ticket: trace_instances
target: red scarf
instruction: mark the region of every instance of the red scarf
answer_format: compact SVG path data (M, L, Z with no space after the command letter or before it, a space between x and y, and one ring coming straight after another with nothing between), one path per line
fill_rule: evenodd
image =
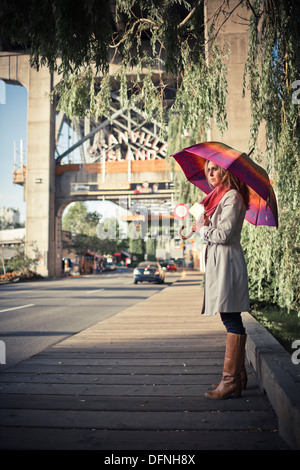
M216 188L206 196L203 199L203 200L199 203L204 205L205 213L206 216L209 217L214 213L219 203L223 197L226 192L232 188L228 187L223 187L221 186Z

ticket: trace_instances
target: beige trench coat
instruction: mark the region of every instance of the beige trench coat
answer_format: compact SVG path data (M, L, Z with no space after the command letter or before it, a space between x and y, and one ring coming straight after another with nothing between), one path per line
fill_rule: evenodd
M207 256L205 278L205 285L204 300L202 312L205 316L209 316L214 315L219 312L241 312L249 310L249 298L247 269L243 251L240 242L241 233L245 215L246 209L242 196L237 190L232 189L225 194L210 219L209 226L202 227L200 234L207 244Z

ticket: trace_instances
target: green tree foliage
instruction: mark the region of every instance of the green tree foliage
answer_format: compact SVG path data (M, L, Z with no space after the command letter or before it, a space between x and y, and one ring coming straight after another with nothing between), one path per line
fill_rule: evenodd
M63 230L71 232L72 235L80 234L91 235L96 235L96 227L101 217L97 212L88 212L86 205L82 202L76 202L71 204L67 212L64 216L62 222L62 228Z
M110 254L122 249L126 250L127 248L128 242L121 233L119 226L118 221L112 218L110 219L101 220L101 216L96 212L88 212L86 205L82 202L74 202L64 216L62 222L62 229L71 232L72 240L68 247L74 249L78 255L83 255L88 251L97 252L100 254ZM113 231L109 230L113 227Z
M182 113L182 127L189 129L198 124L199 116L215 118L220 129L226 127L226 74L222 65L223 52L215 48L209 66L205 60L204 17L203 0L117 0L113 2L106 0L78 0L75 4L69 0L28 0L21 2L17 0L4 0L0 17L3 44L5 38L30 51L31 65L38 69L42 64L48 66L51 72L57 72L62 78L52 94L59 96L58 107L70 117L82 117L90 113L97 117L110 115L112 74L108 67L117 65L112 82L119 83L121 106L136 105L142 106L146 119L157 119L163 127L166 137L168 117L175 111ZM174 98L176 89L175 103L169 107L170 93ZM189 113L190 105L194 113Z
M30 258L24 253L24 249L23 249L19 247L15 247L16 255L8 261L9 270L12 271L18 271L25 272L36 268L37 264L37 259Z
M29 49L31 56L31 65L37 68L44 64L52 71L57 70L64 74L71 72L84 65L94 62L98 69L106 70L108 66L107 62L108 48L112 32L110 2L106 0L82 0L75 3L71 0L3 0L1 8L1 19L2 41L8 38L15 44L24 49Z
M280 306L290 309L299 309L300 265L300 182L299 169L300 141L299 104L293 100L293 84L300 76L300 3L293 0L275 0L271 2L256 0L252 6L252 13L249 31L249 51L245 69L251 94L252 121L251 126L251 145L256 145L259 134L260 125L265 127L267 168L272 180L277 197L279 212L279 229L261 228L256 229L247 224L244 234L244 240L249 270L251 293L254 299L276 303ZM261 157L256 153L257 161Z

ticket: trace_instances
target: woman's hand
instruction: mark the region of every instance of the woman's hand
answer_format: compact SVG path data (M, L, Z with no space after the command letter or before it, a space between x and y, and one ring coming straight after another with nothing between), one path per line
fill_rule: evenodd
M200 217L198 221L194 222L192 226L192 232L195 232L200 230L203 225L206 226L210 225L209 224L209 217L204 214Z

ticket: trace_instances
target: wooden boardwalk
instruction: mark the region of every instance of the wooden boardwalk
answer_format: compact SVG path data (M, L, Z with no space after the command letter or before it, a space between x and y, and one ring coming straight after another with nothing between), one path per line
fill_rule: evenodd
M147 451L186 450L271 450L288 449L278 433L276 416L265 394L261 391L254 370L248 365L249 385L240 398L214 401L204 397L204 393L214 381L219 380L222 370L226 335L219 316L208 318L200 315L202 296L199 273L192 271L183 274L181 280L143 301L77 334L0 374L0 449L98 450L115 451L143 450Z

